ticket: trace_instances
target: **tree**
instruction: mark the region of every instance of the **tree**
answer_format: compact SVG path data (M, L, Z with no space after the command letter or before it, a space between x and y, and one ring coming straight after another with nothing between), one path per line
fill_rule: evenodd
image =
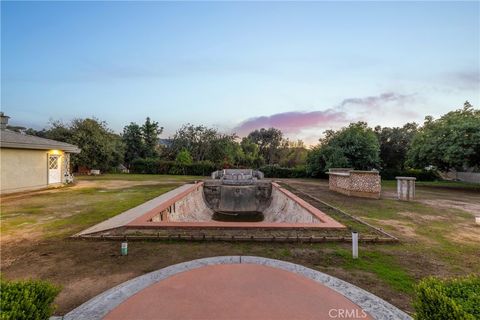
M158 156L158 137L163 131L163 127L159 127L158 122L152 121L148 116L145 122L141 129L143 140L144 149L142 156L144 158L149 158Z
M120 135L112 132L109 133L110 136L112 146L113 145L110 162L108 163L109 167L107 169L115 168L119 165L124 163L125 147L125 145Z
M45 137L46 135L46 129L37 130L32 128L27 128L23 126L17 126L7 125L7 129L12 131L25 134L30 135L41 137Z
M222 134L217 133L214 139L211 140L207 148L205 158L218 166L225 168L236 166L241 158L241 149L238 143L235 141L236 135Z
M106 122L97 120L96 118L88 118L84 119L74 119L70 124L65 124L59 121L53 122L50 129L46 131L46 138L62 141L76 145L81 149L81 153L72 155L72 163L75 165L98 169L106 171L122 163L123 159L123 145L121 137L108 128Z
M202 125L198 126L190 124L185 124L175 133L168 151L170 158L175 158L178 153L184 149L189 151L194 161L201 161L206 160L206 156L211 142L218 135L216 130Z
M259 146L250 139L248 137L244 137L241 141L240 145L241 149L241 155L240 164L247 167L254 168L258 168L264 164L264 158L260 154L259 150Z
M281 167L285 167L292 168L305 164L308 151L304 144L302 140L292 141L286 139L282 141L281 146L279 150L279 163L278 163Z
M123 130L122 139L125 145L125 157L124 155L125 164L129 167L132 161L143 156L144 152L144 145L142 132L141 128L138 124L131 122L129 125L125 126Z
M256 130L250 133L247 138L258 145L260 154L265 160L267 164L273 164L279 160L279 148L281 144L283 138L283 134L279 129L271 128L268 129L262 128L260 130Z
M172 140L172 144L168 149L169 158L175 158L178 153L183 150L188 150L191 155L193 160L197 162L202 161L210 161L214 163L218 166L230 166L235 165L240 157L240 149L236 141L236 134L223 134L219 132L214 128L209 128L203 125L197 126L189 124L185 124L176 132Z
M325 137L320 140L320 144L313 149L307 157L307 172L313 176L318 176L330 168L337 167L350 167L354 169L367 170L378 167L380 163L379 153L380 149L378 140L372 129L368 127L365 122L352 123L348 126L337 131L329 130L325 131Z
M179 152L175 160L175 161L178 165L183 166L192 164L193 161L191 156L188 150L184 149L183 150Z
M466 167L480 168L480 110L475 108L467 101L465 101L463 108L450 112L435 120L430 116L426 117L423 127L418 132L413 139L411 147L407 155L407 162L410 166L420 168L430 166L434 166L441 170L447 171L453 168L461 170Z
M61 141L66 142L71 142L73 138L73 132L70 127L72 123L68 124L66 124L62 122L57 120L58 121L54 121L50 122L50 126L45 132L45 138ZM78 121L81 119L75 119Z
M324 155L321 146L317 145L308 152L306 160L306 167L307 175L311 177L320 178L325 177L325 172L326 164Z
M38 130L36 130L32 128L29 128L25 130L24 133L28 135L32 135L40 137L46 137L46 129Z
M175 162L177 166L177 168L174 173L181 173L185 175L186 173L186 166L192 164L193 161L191 156L187 149L182 149L177 155L175 159Z
M379 126L375 127L375 132L378 138L380 145L380 154L382 169L404 170L407 152L414 137L418 129L418 125L415 123L408 123L401 127L381 127Z

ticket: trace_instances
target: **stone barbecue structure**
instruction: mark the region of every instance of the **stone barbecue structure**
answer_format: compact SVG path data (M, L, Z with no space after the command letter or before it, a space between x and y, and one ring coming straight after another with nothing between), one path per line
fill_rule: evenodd
M354 170L350 168L331 168L327 173L329 176L329 189L349 196L379 199L381 194L381 179L378 170L366 171Z

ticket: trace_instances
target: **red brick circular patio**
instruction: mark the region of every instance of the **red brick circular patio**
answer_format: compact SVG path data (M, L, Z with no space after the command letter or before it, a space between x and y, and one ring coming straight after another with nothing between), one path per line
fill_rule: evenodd
M106 315L105 319L113 319L117 320L128 319L272 319L372 319L372 317L347 298L331 289L315 281L297 274L276 268L252 264L219 264L207 266L176 274L158 282L142 290L124 301Z

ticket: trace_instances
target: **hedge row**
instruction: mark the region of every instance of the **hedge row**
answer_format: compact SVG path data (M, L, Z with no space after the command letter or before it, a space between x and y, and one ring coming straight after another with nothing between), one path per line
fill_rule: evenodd
M277 165L265 165L267 166L260 167L259 170L264 173L265 177L268 178L302 178L307 177L307 174L305 166L300 166L293 168L289 168L281 167Z
M209 176L212 172L217 170L216 166L211 162L207 161L197 162L187 165L180 165L173 161L168 161L156 159L136 159L131 163L130 170L131 173L154 174L165 174L182 175L186 175Z
M201 176L208 176L213 172L220 169L213 163L209 161L196 162L188 165L180 165L173 161L167 161L151 158L153 159L137 159L133 161L130 166L130 173L155 174L196 175ZM276 165L267 165L258 169L263 172L267 178L301 178L307 176L305 166L301 166L293 168L287 168Z
M42 320L47 319L53 314L54 310L53 301L60 291L60 288L48 282L36 280L14 281L4 281L2 280L0 284L1 288L0 293L0 320L21 320L25 319L32 320Z
M130 173L155 174L192 175L203 176L208 176L215 171L221 169L211 162L207 161L196 162L188 165L180 165L173 161L168 161L152 158L148 159L137 159L132 162L130 168ZM419 169L398 170L386 169L379 172L383 180L393 180L398 176L404 176L415 177L420 181L429 181L442 180L436 171L418 170ZM279 165L264 165L258 169L263 172L267 178L302 178L309 177L305 166L300 166L293 168L280 167ZM322 174L319 178L328 178L327 174Z
M416 309L415 319L420 320L469 320L480 319L480 276L472 276L462 278L452 279L442 279L430 277L423 280L416 286L416 297L414 303L415 311Z
M395 180L395 177L400 176L415 177L419 181L436 181L441 179L437 172L433 170L408 169L404 170L388 169L384 169L380 171L381 178L385 180Z

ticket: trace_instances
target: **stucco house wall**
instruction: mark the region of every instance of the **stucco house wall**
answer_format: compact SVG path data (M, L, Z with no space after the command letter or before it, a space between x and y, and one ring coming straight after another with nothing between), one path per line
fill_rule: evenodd
M54 185L49 183L48 178L48 151L42 150L14 149L6 148L0 148L0 193L8 193L39 189ZM57 151L60 155L60 159L62 183L65 183L65 174L67 165L65 161L68 155L61 151Z
M1 176L0 180L2 193L20 191L28 189L34 189L47 187L48 183L47 158L47 152L43 150L33 150L0 148L0 172Z

